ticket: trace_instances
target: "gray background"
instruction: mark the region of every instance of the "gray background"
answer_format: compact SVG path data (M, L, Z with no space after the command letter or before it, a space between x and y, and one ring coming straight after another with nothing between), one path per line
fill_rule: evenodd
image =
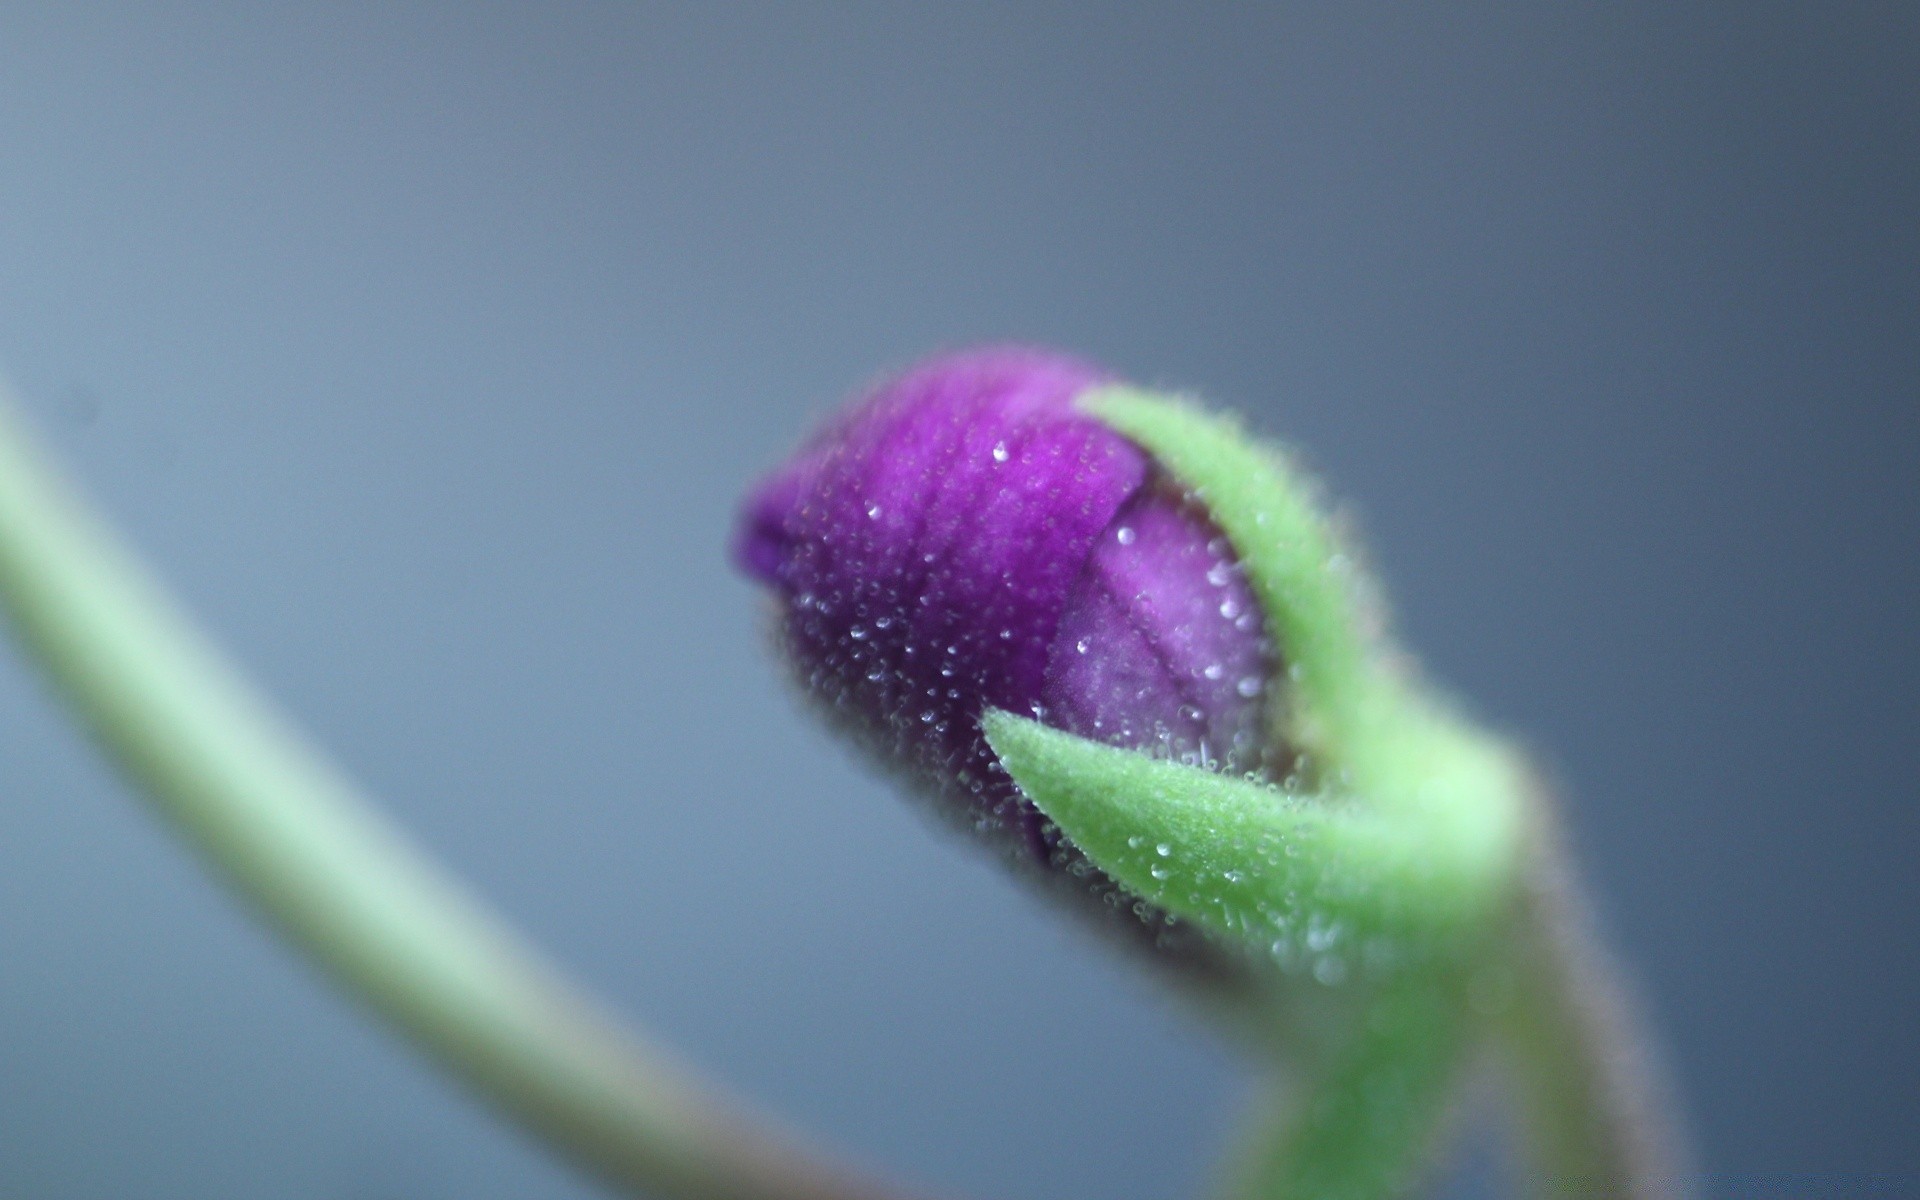
M868 1160L955 1190L1010 1198L1191 1195L1243 1082L1224 1048L975 858L931 832L792 708L758 635L756 598L722 558L735 498L827 408L882 369L979 338L1029 338L1090 353L1145 381L1194 387L1300 446L1360 516L1414 648L1482 713L1531 741L1567 784L1592 883L1657 1017L1719 1191L1833 1195L1863 1178L1902 1194L1920 1177L1915 904L1920 371L1920 6L1847 6L1137 7L133 6L8 3L0 15L0 361L81 477L225 642L429 845L624 1009L743 1092ZM51 1197L567 1197L591 1190L473 1109L247 922L98 765L10 650L0 658L0 1194Z

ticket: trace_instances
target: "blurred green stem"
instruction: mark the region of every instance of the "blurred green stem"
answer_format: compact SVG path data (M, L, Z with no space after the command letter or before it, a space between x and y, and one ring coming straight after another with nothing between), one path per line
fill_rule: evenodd
M619 1025L405 842L348 780L253 688L198 631L41 456L14 406L0 394L0 603L25 649L161 816L310 959L493 1106L617 1189L694 1200L878 1200L893 1193L820 1159L740 1113Z
M1615 965L1610 961L1576 885L1548 804L1536 788L1535 825L1528 855L1529 863L1494 986L1499 995L1485 996L1514 1083L1512 1103L1522 1130L1533 1193L1543 1200L1674 1200L1692 1192L1690 1176L1680 1146L1676 1107L1647 1048L1649 1044Z
M1313 1072L1306 1086L1284 1100L1270 1096L1225 1193L1226 1200L1369 1200L1400 1195L1421 1178L1435 1149L1463 1059L1470 1049L1466 1026L1456 1015L1464 1005L1459 981L1444 969L1409 973L1376 989L1334 1058Z

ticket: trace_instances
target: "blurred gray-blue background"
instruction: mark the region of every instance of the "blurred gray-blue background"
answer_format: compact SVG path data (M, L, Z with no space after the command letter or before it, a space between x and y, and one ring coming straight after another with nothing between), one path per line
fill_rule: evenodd
M1915 951L1920 634L1920 6L1105 6L82 5L10 1L0 13L0 363L79 475L212 628L430 846L617 1004L747 1095L868 1160L954 1191L1009 1198L1192 1195L1232 1115L1240 1074L1208 1034L864 775L790 704L761 640L755 597L722 556L736 496L826 409L882 369L985 337L1042 340L1205 394L1299 445L1361 519L1410 641L1441 680L1536 746L1566 784L1591 883L1664 1035L1718 1192L1820 1195L1920 1179L1920 958ZM51 1197L589 1197L591 1189L455 1094L239 914L91 756L10 648L0 656L0 1194Z

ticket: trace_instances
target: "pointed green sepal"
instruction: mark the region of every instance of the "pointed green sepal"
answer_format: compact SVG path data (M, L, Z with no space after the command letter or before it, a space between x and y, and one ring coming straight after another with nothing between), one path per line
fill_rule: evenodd
M1460 877L1457 861L1434 850L1420 823L1386 817L1358 807L1292 796L1271 786L1096 743L1000 710L983 718L983 729L996 755L1026 796L1099 868L1135 894L1224 938L1269 954L1283 967L1309 970L1328 983L1428 956L1479 925L1487 896L1477 879Z

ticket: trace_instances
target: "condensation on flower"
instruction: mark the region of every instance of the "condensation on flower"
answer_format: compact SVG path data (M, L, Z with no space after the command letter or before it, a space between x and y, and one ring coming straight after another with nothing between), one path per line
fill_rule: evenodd
M1138 447L1073 407L1075 396L1111 377L1086 363L1037 349L995 347L937 358L880 387L832 421L749 497L734 550L738 565L774 593L784 648L806 691L865 746L938 797L942 810L1053 866L1088 873L998 767L978 728L988 707L1030 714L1070 733L1218 769L1247 773L1269 766L1267 687L1276 669L1258 606L1224 537Z

